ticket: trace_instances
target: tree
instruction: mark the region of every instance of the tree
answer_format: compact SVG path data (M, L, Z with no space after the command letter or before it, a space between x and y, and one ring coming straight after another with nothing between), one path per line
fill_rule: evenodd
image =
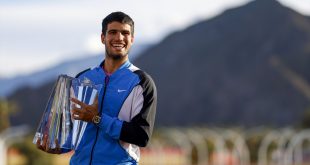
M16 104L14 102L10 102L4 99L0 99L0 132L1 132L10 126L9 115L16 112L18 108Z

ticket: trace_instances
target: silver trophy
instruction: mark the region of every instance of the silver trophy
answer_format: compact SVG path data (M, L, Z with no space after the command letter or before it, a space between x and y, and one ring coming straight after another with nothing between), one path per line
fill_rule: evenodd
M55 149L58 144L61 149L71 149L75 150L79 145L85 131L87 124L87 122L82 121L71 118L71 104L70 98L75 98L89 105L93 103L101 88L101 85L94 85L89 79L85 78L82 80L75 78L70 77L66 75L60 75L57 80L52 92L47 103L46 107L32 142L36 144L39 139L42 145L44 135L49 139L47 144L50 149Z

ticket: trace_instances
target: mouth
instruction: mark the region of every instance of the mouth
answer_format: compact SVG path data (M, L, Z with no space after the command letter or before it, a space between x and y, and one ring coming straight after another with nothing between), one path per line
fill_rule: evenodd
M114 43L110 45L112 46L112 47L117 50L123 50L121 49L125 48L126 45L122 43Z

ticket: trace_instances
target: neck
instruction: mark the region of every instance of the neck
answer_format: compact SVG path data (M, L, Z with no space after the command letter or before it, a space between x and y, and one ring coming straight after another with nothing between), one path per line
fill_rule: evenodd
M105 71L111 74L114 72L123 64L128 60L128 56L123 57L125 58L116 59L110 58L106 56L104 63L104 65L103 66Z

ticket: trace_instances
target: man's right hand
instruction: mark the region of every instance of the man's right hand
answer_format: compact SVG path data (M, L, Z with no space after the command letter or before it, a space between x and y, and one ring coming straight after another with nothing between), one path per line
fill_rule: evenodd
M41 141L42 140L38 139L36 144L38 149L39 149L45 152L55 154L61 154L61 150L57 139L55 142L56 144L56 148L54 149L49 148L49 140L47 135L44 135L42 144L41 146Z

